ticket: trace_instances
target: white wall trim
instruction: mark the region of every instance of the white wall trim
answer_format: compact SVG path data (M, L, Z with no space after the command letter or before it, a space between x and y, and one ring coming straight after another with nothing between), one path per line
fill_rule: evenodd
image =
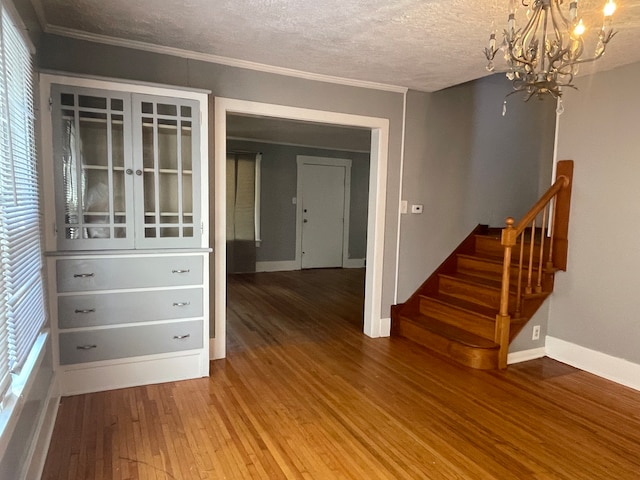
M400 164L400 173L398 199L397 225L396 238L395 267L394 292L393 305L397 304L398 302L399 277L400 269L400 249L401 245L402 203L404 195L403 185L404 181L404 162L405 152L406 130L407 100L407 92L404 92L403 97L403 108L401 141Z
M371 337L378 337L384 331L381 327L382 272L383 268L387 170L389 139L389 119L254 102L227 98L215 97L214 118L215 161L214 214L215 219L214 236L214 340L211 344L211 359L224 358L226 354L226 177L226 121L227 113L237 113L358 127L371 129L371 160L370 164L366 264L364 318L364 333Z
M366 263L366 259L363 258L357 259L350 258L345 260L343 264L343 268L365 268Z
M507 364L514 364L523 362L544 357L546 354L546 350L544 346L537 348L515 352L508 354Z
M380 320L380 325L378 335L378 337L388 337L390 336L391 328L391 318L389 317L385 317Z
M256 262L256 272L266 272L289 271L293 271L300 270L300 264L295 260L288 261L274 261Z
M352 161L349 159L343 159L301 155L296 155L297 162L296 221L296 243L295 260L302 269L302 240L303 204L302 200L304 196L303 177L301 173L304 165L318 165L343 167L345 170L343 216L342 265L343 267L348 259L349 241L350 217L351 179L351 171Z
M63 366L59 371L61 395L65 396L110 390L114 389L184 380L209 376L208 363L206 372L202 370L203 360L206 356L206 350L180 351L170 355L164 354L150 355L133 359L129 358Z
M409 88L400 86L346 78L303 71L215 55L176 48L157 45L145 42L124 39L76 30L74 29L47 24L42 29L47 33L97 43L133 49L211 63L286 76L321 82L400 93L405 93Z
M60 397L57 392L58 388L58 384L55 372L48 392L46 401L34 435L34 439L31 444L29 453L27 457L26 468L23 472L24 474L24 479L33 479L40 478L42 474L47 456L60 402Z
M256 272L267 272L290 271L300 270L300 264L295 260L291 260L289 261L272 261L256 262ZM360 259L347 259L342 268L365 268L365 258Z
M640 365L635 363L600 352L553 337L547 335L546 340L546 355L553 359L615 382L640 391Z

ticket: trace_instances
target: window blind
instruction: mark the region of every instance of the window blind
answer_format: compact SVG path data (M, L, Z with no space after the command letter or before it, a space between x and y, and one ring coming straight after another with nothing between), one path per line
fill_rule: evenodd
M46 320L42 267L39 194L35 145L33 92L31 54L28 47L4 6L2 6L0 28L0 252L2 271L2 294L0 312L0 378L1 394L6 393L10 379L9 372L19 372Z

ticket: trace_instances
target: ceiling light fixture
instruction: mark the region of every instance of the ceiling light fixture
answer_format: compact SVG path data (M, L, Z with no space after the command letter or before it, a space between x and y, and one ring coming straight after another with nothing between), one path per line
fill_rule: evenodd
M524 92L526 101L535 96L541 98L547 94L557 98L561 96L563 87L575 88L572 82L580 64L596 60L603 56L609 42L616 33L612 27L612 17L617 5L612 0L608 0L603 10L603 21L597 35L597 42L593 56L583 59L584 47L583 35L588 29L578 15L578 1L550 0L510 0L508 21L502 45L497 47L495 29L490 34L489 46L484 50L488 61L487 70L494 71L494 57L502 49L507 66L506 76L513 82L514 91L509 94ZM526 26L518 29L517 14L521 6L526 8ZM568 2L568 8L565 14L561 7Z

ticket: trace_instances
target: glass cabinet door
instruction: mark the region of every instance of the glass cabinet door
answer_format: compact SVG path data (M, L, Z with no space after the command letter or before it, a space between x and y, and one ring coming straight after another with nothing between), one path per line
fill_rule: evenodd
M135 180L136 198L136 227L137 245L141 247L196 247L200 245L201 227L199 193L200 172L199 103L191 100L141 95L133 95L134 149L136 176Z
M52 109L58 248L62 250L73 249L132 248L134 244L133 200L132 193L133 178L131 148L130 95L116 92L52 85Z

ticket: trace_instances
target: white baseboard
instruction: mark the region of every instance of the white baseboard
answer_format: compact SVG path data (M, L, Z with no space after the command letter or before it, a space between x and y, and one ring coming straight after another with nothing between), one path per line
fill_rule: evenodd
M387 318L381 318L380 321L380 337L388 337L390 336L391 326L391 318L389 317Z
M544 357L546 354L546 350L543 346L539 348L531 349L517 352L509 353L508 355L507 364L514 364L523 362Z
M361 259L347 259L343 261L343 268L364 268L365 266L365 259L363 258Z
M615 357L553 337L547 335L546 340L546 355L553 359L634 389L640 391L640 365L620 358Z
M209 338L209 360L215 360L222 359L226 357L226 348L222 348L218 348L218 343L216 342L216 338ZM225 342L221 342L221 347L225 347Z
M274 261L256 262L256 272L266 272L289 271L295 271L301 269L299 262L293 261ZM365 258L362 259L347 259L343 261L343 268L365 268Z
M268 272L287 271L291 271L300 270L300 264L294 260L290 261L278 261L260 262L256 262L256 272Z
M192 353L181 352L178 356L160 357L141 357L134 361L128 359L122 362L108 362L75 366L59 371L61 396L81 394L135 386L153 384L197 378L208 376L209 372L202 371L202 352L196 351Z

